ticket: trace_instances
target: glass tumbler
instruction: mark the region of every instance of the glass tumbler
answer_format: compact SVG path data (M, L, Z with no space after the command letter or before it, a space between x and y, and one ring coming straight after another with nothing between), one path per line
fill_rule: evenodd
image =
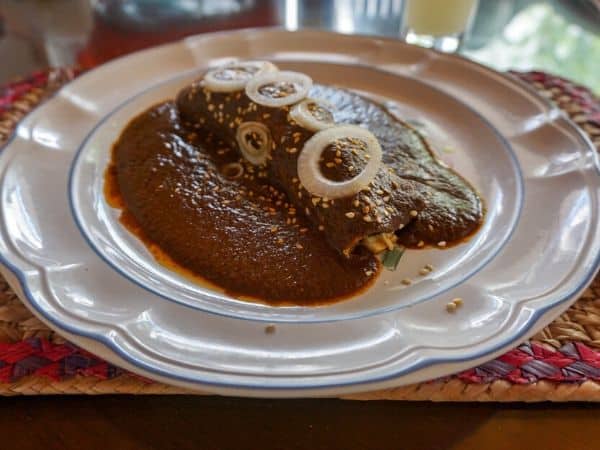
M405 0L401 31L402 38L408 43L431 47L444 52L454 52L458 50L465 34L468 30L477 9L478 0Z

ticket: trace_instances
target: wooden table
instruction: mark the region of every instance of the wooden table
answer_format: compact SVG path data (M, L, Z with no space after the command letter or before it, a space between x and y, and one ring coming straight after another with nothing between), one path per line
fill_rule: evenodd
M542 404L534 405L512 404L448 404L393 402L361 402L327 399L303 400L264 400L210 397L111 396L89 397L53 397L7 398L1 400L0 434L3 438L2 448L9 450L43 449L47 450L138 449L176 450L197 449L283 449L333 449L474 450L553 449L588 450L600 448L597 431L600 426L600 407L590 404Z
M267 448L290 449L308 448L375 449L534 449L600 449L595 426L600 426L600 408L594 405L584 404L553 405L447 404L394 402L356 402L326 399L304 400L266 400L208 397L103 396L99 397L53 397L7 398L1 400L0 430L3 449L118 449L258 449ZM279 1L240 1L244 12L193 18L169 10L139 11L137 16L129 16L112 2L98 2L107 8L92 10L87 1L6 1L4 32L31 50L30 59L0 57L8 75L22 73L47 64L77 63L89 67L129 51L199 32L229 28L280 24L286 20ZM316 16L325 24L333 12L322 2L323 14L311 12L317 2L301 2L305 7L303 18L309 25ZM591 61L581 70L593 70Z

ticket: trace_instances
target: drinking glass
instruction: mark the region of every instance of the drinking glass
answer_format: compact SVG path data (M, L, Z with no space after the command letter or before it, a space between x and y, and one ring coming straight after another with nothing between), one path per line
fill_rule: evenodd
M454 52L458 50L465 34L468 30L477 9L478 0L405 0L401 31L402 38L407 42L433 48L445 52Z

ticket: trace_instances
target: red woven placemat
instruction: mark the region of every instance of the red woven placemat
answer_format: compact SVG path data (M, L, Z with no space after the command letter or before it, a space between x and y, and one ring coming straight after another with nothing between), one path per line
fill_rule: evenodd
M361 399L502 400L600 400L600 280L596 279L580 300L558 319L529 341L494 360L450 377L406 387L352 396ZM101 393L179 393L185 391L141 378L112 365L68 342L48 329L25 309L9 286L0 277L0 394ZM600 100L587 89L562 78L540 72L512 73L560 106L589 135L596 147L600 150ZM18 121L48 95L76 76L76 71L68 69L54 69L36 73L27 78L12 83L0 89L0 144L7 141Z

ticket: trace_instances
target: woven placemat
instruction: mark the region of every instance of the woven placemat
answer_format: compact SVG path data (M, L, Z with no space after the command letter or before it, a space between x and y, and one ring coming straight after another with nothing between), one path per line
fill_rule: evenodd
M573 306L529 341L496 359L473 369L445 378L419 384L346 397L365 400L376 399L452 401L600 401L600 276ZM185 390L144 379L112 365L66 341L32 316L5 281L0 277L0 395L37 394L171 394L190 393ZM560 106L589 136L600 151L600 100L588 90L567 80L540 72L513 73ZM45 98L78 74L73 70L54 69L36 73L26 79L14 82L0 90L0 145L6 142L19 120Z

